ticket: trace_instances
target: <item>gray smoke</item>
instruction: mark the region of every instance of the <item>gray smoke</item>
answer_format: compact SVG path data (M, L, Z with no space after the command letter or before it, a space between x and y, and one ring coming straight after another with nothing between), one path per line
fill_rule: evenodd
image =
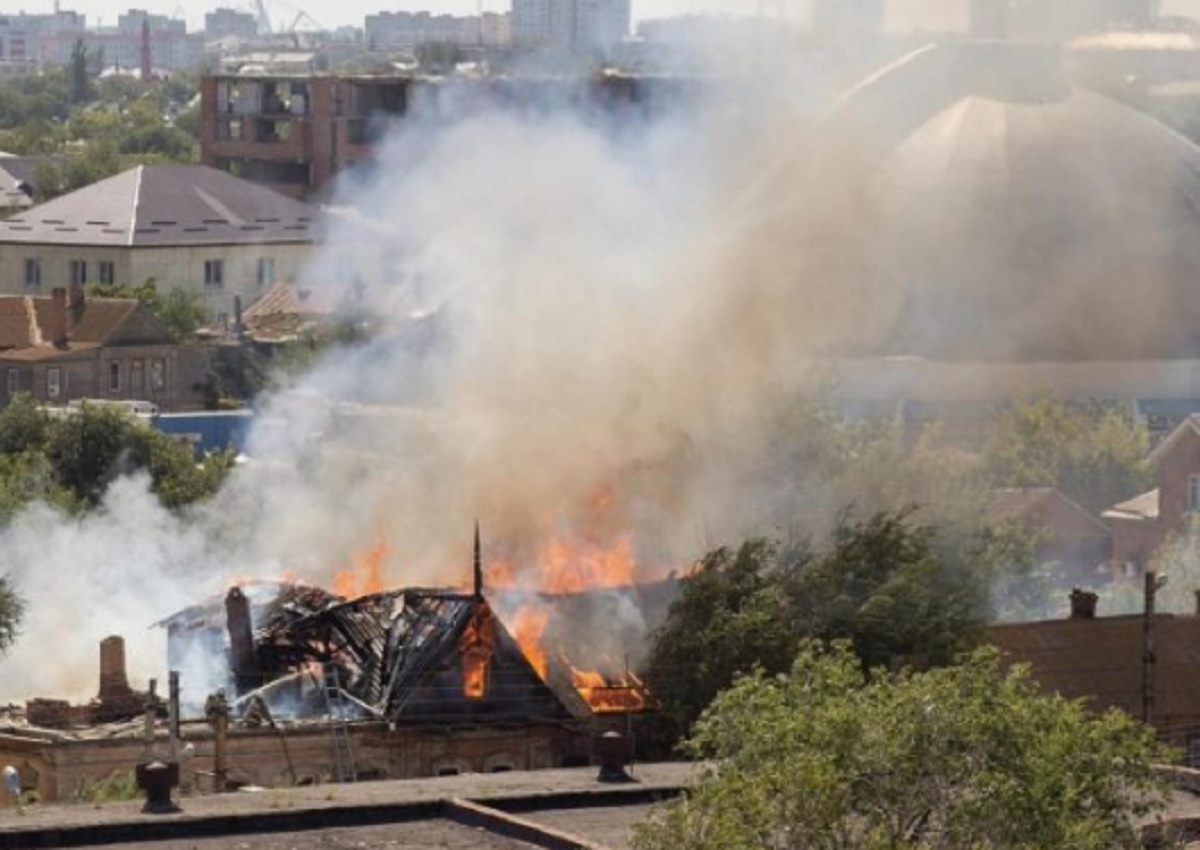
M774 416L789 398L822 385L824 357L953 347L977 329L1012 328L1003 356L1021 356L1026 324L1039 344L1063 321L1065 346L1085 345L1125 311L1128 265L1096 263L1086 237L1060 228L1053 269L1076 288L1089 279L1107 297L1078 310L1078 301L1056 299L1010 324L989 322L995 303L971 287L994 284L992 269L943 298L945 282L896 273L921 244L938 255L926 268L966 274L980 267L976 240L959 247L926 219L888 190L932 173L920 150L890 160L880 144L927 118L913 103L961 83L953 62L897 90L877 91L865 118L836 120L834 90L863 57L821 77L796 62L796 42L782 39L730 54L718 77L654 118L566 109L561 101L520 112L480 109L448 121L416 114L379 149L376 170L339 187L331 233L301 284L331 304L367 310L379 333L363 347L335 351L307 377L264 401L245 463L214 501L179 518L160 510L139 478L118 483L97 515L72 521L38 507L17 520L0 541L0 565L30 602L25 634L4 665L0 696L87 695L96 643L112 631L126 634L134 677L162 672L164 635L148 625L223 588L229 576L270 577L285 573L321 584L349 565L353 553L386 542L385 585L465 584L469 579L472 522L482 520L487 563L505 562L537 580L550 541L593 553L631 547L641 579L686 567L707 549L764 530L763 517L777 518L813 503L778 484L788 471L769 468ZM1117 336L1128 347L1155 334L1152 326ZM61 647L61 664L44 664L45 646ZM639 628L636 610L610 626ZM1143 310L1162 302L1151 280ZM1122 209L1113 189L1104 214Z

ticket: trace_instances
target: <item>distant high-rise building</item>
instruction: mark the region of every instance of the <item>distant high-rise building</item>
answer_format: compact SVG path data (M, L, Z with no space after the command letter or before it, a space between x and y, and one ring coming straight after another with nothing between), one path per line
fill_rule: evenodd
M563 52L581 55L607 54L628 35L631 24L631 0L513 0L512 13L512 39L518 44L541 47Z
M70 11L60 11L50 14L32 14L0 15L0 66L20 67L34 67L46 64L64 64L68 61L75 42L85 37L86 23L84 16Z
M136 9L131 9L119 16L116 27L98 28L87 32L85 43L89 50L101 52L106 66L136 70L142 63L143 30L148 31L151 64L154 69L169 70L194 69L203 62L203 35L188 33L185 21Z
M205 38L210 41L228 37L233 37L245 39L254 39L257 35L257 23L255 15L249 12L241 11L235 9L222 7L206 13L204 29Z
M508 14L485 13L481 16L434 15L428 12L383 12L366 16L364 24L365 39L369 50L412 50L421 44L435 43L454 44L462 46L502 46L509 42Z

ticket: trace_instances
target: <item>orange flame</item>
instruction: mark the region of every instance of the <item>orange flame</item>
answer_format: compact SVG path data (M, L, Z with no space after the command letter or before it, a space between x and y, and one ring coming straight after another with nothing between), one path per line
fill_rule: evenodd
M549 618L549 612L544 608L534 605L526 605L519 608L513 619L509 630L527 659L544 682L547 678L548 670L548 662L546 654L541 645L541 639Z
M490 561L486 569L485 586L505 588L517 586L552 594L576 593L595 588L625 587L635 584L635 562L631 537L622 534L613 544L606 546L598 542L579 538L553 537L541 548L536 557L536 571L519 572L511 562L502 560Z
M540 553L537 567L543 591L553 593L573 593L593 588L628 586L634 584L634 560L631 541L628 535L622 535L613 546L607 548L591 541L580 541L573 544L560 538L552 539Z
M647 707L646 689L643 683L631 672L608 679L598 671L590 671L571 668L573 685L594 713L612 713L641 711Z
M351 557L352 569L337 572L333 577L332 588L334 593L347 599L352 599L383 591L383 580L382 573L383 563L392 552L391 546L383 540L369 549L353 553Z
M459 642L459 650L463 668L463 693L467 698L478 699L486 696L487 674L496 642L495 622L490 612L485 606L478 606L465 627Z

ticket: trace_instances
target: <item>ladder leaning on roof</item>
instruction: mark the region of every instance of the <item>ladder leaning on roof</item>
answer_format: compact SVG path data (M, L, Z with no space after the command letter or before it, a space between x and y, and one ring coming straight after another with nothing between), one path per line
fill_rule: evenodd
M356 781L356 776L352 747L347 720L347 702L341 687L337 667L331 663L323 666L323 687L332 745L332 756L333 780L340 783Z

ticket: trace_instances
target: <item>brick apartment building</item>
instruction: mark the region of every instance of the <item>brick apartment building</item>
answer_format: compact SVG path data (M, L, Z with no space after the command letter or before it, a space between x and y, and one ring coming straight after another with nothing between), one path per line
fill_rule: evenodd
M327 186L335 173L370 157L370 142L375 141L388 121L407 113L413 79L317 75L249 76L234 74L203 77L201 84L202 112L202 162L295 198L305 198Z
M301 200L330 192L333 177L344 170L372 161L376 145L417 107L432 110L441 118L474 113L483 108L502 108L525 114L581 105L593 113L624 114L624 107L651 113L685 102L695 83L678 79L602 75L588 78L496 78L445 80L410 75L260 74L228 74L206 75L201 82L201 162Z

